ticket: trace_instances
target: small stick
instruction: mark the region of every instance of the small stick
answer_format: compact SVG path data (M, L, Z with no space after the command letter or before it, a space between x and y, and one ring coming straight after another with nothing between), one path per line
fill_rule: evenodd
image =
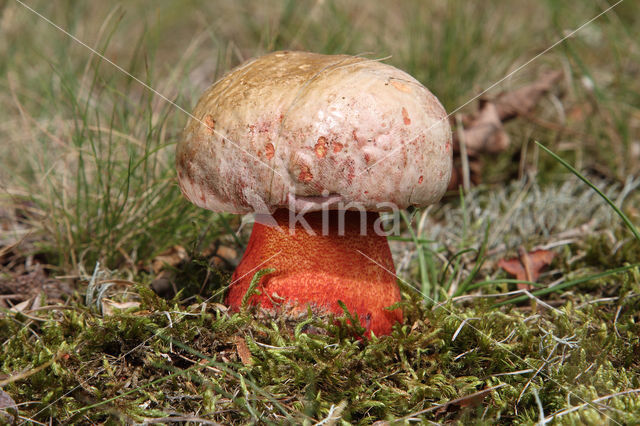
M463 188L465 193L468 193L470 189L470 176L469 163L464 132L464 127L461 114L456 114L457 133L460 151L461 162L463 182Z

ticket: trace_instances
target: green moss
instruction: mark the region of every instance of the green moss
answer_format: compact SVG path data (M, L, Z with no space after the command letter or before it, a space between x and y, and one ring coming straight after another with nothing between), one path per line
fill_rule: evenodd
M85 308L53 312L43 321L35 322L16 314L0 321L5 339L0 355L0 370L5 376L27 371L58 356L52 366L3 388L18 401L38 401L20 408L22 414L44 422L51 415L62 421L140 421L173 413L200 413L200 417L219 422L297 422L321 420L340 407L343 421L367 424L379 419L400 419L441 403L440 407L416 416L426 420L463 422L482 418L491 422L538 422L537 391L546 416L599 397L639 387L640 284L637 279L627 279L625 296L615 303L592 303L590 295L582 295L557 311L549 310L532 315L516 309L496 310L483 303L472 306L445 305L429 311L414 298L405 302L405 323L396 325L392 335L363 341L353 337L356 331L346 319L319 318L309 314L302 327L283 319L257 320L251 312L230 314L203 305L174 306L141 288L137 289L143 303L138 311L102 317ZM630 393L607 402L617 410L600 410L617 421L626 422L640 415L640 398ZM588 406L558 419L564 422L606 420L603 414ZM474 402L445 405L450 401L499 384L503 386ZM243 337L251 353L252 365L241 364L236 347L236 338ZM301 330L317 330L314 335Z
M588 237L585 242L586 254L584 261L586 264L593 265L603 268L612 268L626 263L630 264L638 262L640 258L640 242L636 241L625 229L615 228L611 234L598 234Z

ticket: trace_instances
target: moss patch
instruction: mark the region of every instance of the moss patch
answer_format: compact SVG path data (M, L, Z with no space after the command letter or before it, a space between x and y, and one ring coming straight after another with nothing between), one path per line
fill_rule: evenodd
M3 389L20 403L20 415L42 421L52 417L63 423L141 421L155 418L196 419L220 422L313 422L339 415L342 421L367 424L380 419L395 420L414 418L436 421L539 422L540 410L564 423L597 423L612 419L627 424L640 416L640 397L637 391L608 399L600 405L589 402L609 395L640 388L640 271L633 270L617 277L622 289L616 300L597 301L587 294L568 298L563 308L532 312L527 307L499 310L477 302L469 306L450 303L428 310L414 297L404 303L405 322L396 326L392 335L365 341L350 337L356 334L347 321L314 317L293 324L282 319L256 320L251 312L232 315L216 304L198 303L185 307L159 298L141 286L136 291L143 303L137 309L103 317L81 306L50 312L37 321L18 313L6 313L0 323L1 353L0 371L6 383ZM238 338L247 343L251 363L240 360ZM495 389L474 398L463 398L489 388ZM49 366L33 374L35 368L50 361ZM12 378L21 373L26 377L11 383Z

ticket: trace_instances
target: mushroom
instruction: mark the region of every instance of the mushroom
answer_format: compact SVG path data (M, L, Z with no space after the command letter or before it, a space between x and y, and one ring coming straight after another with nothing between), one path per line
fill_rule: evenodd
M187 199L199 206L213 211L243 214L256 212L256 218L247 248L233 276L226 302L237 311L244 301L268 310L293 313L304 311L308 305L328 313L343 315L340 300L351 314L357 314L362 326L376 335L390 334L394 322L403 320L401 308L387 309L401 300L390 249L380 223L379 212L431 204L439 200L447 188L452 166L451 132L445 110L433 94L407 73L376 60L344 55L324 55L305 52L282 51L266 55L237 67L208 89L200 99L177 147L176 162L180 188ZM274 271L259 278L255 292L245 297L255 273L266 267Z

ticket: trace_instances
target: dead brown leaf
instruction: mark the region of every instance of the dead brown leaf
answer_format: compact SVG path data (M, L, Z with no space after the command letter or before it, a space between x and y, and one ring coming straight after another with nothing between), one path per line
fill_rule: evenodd
M2 390L0 388L0 410L4 409L13 408L17 408L17 406L15 402L11 397L11 396Z
M517 258L506 259L502 259L498 262L497 266L503 269L509 274L515 276L517 280L533 282L536 282L544 268L550 264L555 256L555 253L547 250L537 250L527 253L525 249L521 247ZM518 289L530 290L531 286L525 283L518 283Z
M176 267L182 261L188 258L188 254L185 248L179 245L175 245L155 257L152 262L152 269L155 274L157 274L167 266Z
M530 117L541 98L553 88L561 79L564 74L560 71L552 71L544 74L535 82L512 91L503 92L491 99L483 97L479 100L477 112L461 115L461 125L453 134L454 170L448 189L455 190L462 183L462 173L460 163L461 151L461 143L464 147L469 165L470 184L479 184L483 165L482 156L500 153L506 150L510 144L509 135L504 131L503 123L518 117Z
M544 74L535 82L515 90L501 93L493 99L480 98L478 112L463 115L462 121L464 128L462 134L467 151L471 155L482 153L496 153L505 150L509 145L508 135L503 131L502 123L520 116L528 116L534 109L540 100L563 76L562 71L552 71ZM456 131L453 138L454 152L459 151L460 140Z
M435 413L437 415L441 415L450 412L470 407L475 407L480 405L484 401L485 397L495 390L505 385L506 384L502 384L493 387L484 389L469 395L468 395L452 400L438 408Z
M0 423L4 421L10 422L9 418L5 414L1 413L4 412L10 415L14 418L12 424L17 424L18 416L18 410L17 405L10 395L0 389Z
M17 313L22 312L29 308L32 303L32 300L26 300L24 301L19 303L14 306L9 310Z
M237 266L238 260L238 255L236 250L228 246L224 245L220 245L216 252L216 256L222 260L230 265Z
M236 335L233 339L234 343L236 346L236 350L239 357L243 365L248 366L253 364L252 356L248 346L244 338L240 336Z
M423 414L435 411L436 416L457 411L463 408L470 407L474 407L479 405L483 402L485 397L493 391L506 386L506 382L498 385L488 388L479 391L447 402L443 404L436 405L414 413L399 420L403 420Z
M497 98L492 101L496 104L499 117L502 122L510 120L518 116L525 116L532 112L542 97L548 92L562 79L563 75L562 71L550 71L545 73L535 82L513 91L500 93Z
M510 140L503 128L497 105L490 101L482 101L478 112L474 115L469 124L465 127L461 133L462 137L454 137L454 148L464 142L469 155L473 155L479 153L496 153L504 151L509 145Z

